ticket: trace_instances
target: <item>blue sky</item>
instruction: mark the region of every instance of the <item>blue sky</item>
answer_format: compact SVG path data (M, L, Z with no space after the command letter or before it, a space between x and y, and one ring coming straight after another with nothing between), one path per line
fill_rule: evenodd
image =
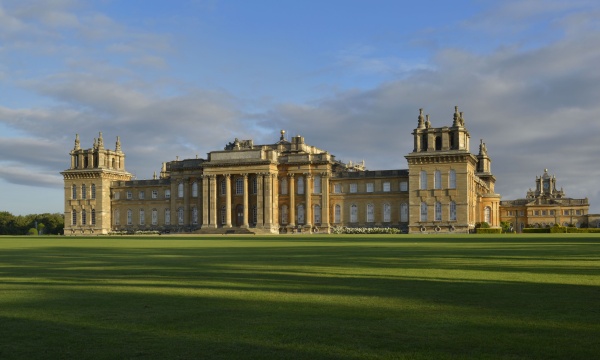
M368 169L406 169L405 155L412 150L412 135L420 107L430 114L433 126L451 125L454 104L464 111L474 153L481 137L486 142L497 181L496 190L507 200L522 197L547 167L570 197L589 197L593 212L600 213L599 168L594 166L600 147L596 139L600 133L600 5L594 0L546 1L522 0L518 1L284 0L227 1L81 0L0 0L0 210L20 214L63 211L61 171L67 168L75 134L80 134L83 147L90 147L101 130L107 146L120 136L127 156L127 169L141 179L150 178L165 160L199 156L220 148L236 137L266 144L277 140L281 129L304 136L308 143L329 151L344 161L365 160Z

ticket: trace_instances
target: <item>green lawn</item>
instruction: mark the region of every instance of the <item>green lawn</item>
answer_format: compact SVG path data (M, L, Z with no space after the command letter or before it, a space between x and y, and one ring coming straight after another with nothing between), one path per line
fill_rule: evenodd
M591 359L600 355L600 236L565 234L561 235L499 236L314 236L114 237L75 238L57 237L0 237L0 359L234 359L238 358L261 359Z

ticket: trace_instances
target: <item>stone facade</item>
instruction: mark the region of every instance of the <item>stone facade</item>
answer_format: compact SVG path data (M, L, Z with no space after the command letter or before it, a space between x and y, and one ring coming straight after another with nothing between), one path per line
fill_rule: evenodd
M417 127L413 132L414 150L407 155L408 169L369 171L364 169L364 163L341 163L329 152L307 144L302 136L295 136L288 140L283 130L277 143L256 146L252 140L238 140L228 143L223 150L209 152L206 159L185 159L163 163L160 175L148 180L134 180L124 167L124 156L118 138L115 152L103 148L102 133L91 149L81 150L78 135L71 153L71 167L63 172L65 184L65 235L105 234L115 231L153 230L167 232L195 232L199 233L248 232L258 233L329 232L333 226L364 227L394 227L410 232L430 233L441 232L468 232L479 222L486 221L493 227L499 226L500 196L494 192L495 178L491 172L490 161L485 144L481 142L477 156L469 151L470 137L462 114L455 108L452 125L434 128L420 110ZM93 187L95 192L93 196L87 193Z
M580 227L585 226L596 227L600 227L600 223L599 216L589 214L589 203L587 198L580 199L568 198L562 188L558 191L557 187L556 177L548 174L548 170L546 168L543 175L536 177L535 184L535 190L529 189L525 198L514 200L501 201L500 207L501 211L500 217L501 221L509 222L515 231L521 232L524 227L550 227L556 224L564 226L573 226Z

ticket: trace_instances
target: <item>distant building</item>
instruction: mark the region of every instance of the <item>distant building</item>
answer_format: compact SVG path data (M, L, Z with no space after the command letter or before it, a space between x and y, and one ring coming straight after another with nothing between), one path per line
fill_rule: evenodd
M360 227L396 227L412 233L468 232L479 222L488 222L493 228L500 225L500 196L494 192L495 178L491 172L491 161L484 143L480 142L478 155L470 152L470 135L465 126L463 115L455 108L451 125L435 128L421 110L413 134L414 150L407 155L408 169L367 171L362 163L343 163L325 150L306 144L302 135L294 136L288 140L283 130L277 143L256 146L252 140L233 140L222 150L208 152L206 160L198 158L171 161L163 164L160 175L148 180L133 180L132 175L125 170L125 157L118 137L115 151L104 149L102 133L90 149L82 149L77 135L71 155L70 168L62 172L65 186L65 235L105 234L115 231L155 230L159 231L204 233L245 232L263 233L328 232L335 226ZM392 150L385 156L395 156Z
M580 199L568 198L562 188L557 189L556 177L548 175L548 169L544 169L544 175L536 177L535 184L535 190L529 189L525 198L514 200L500 201L500 217L501 221L509 222L518 233L525 227L550 227L556 224L563 226L590 227L600 227L600 216L588 214L589 210L589 203L587 198Z

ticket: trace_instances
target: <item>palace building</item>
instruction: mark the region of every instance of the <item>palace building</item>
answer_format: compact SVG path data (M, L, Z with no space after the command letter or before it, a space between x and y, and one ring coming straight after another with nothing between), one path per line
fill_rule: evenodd
M500 197L494 190L496 180L491 171L491 160L482 140L477 154L470 153L470 138L463 115L456 107L448 126L434 127L421 109L413 133L414 150L405 156L408 169L366 170L363 163L343 163L327 151L308 144L300 134L287 139L284 130L275 143L258 145L251 140L233 140L221 150L210 151L205 159L195 158L163 162L161 174L149 180L136 180L125 168L125 157L118 136L114 150L105 149L101 132L90 149L82 149L77 135L71 155L70 169L63 171L65 198L65 235L104 234L119 231L147 231L205 233L259 233L330 232L333 227L395 227L411 233L468 232L479 222L487 222L493 227L500 227Z

